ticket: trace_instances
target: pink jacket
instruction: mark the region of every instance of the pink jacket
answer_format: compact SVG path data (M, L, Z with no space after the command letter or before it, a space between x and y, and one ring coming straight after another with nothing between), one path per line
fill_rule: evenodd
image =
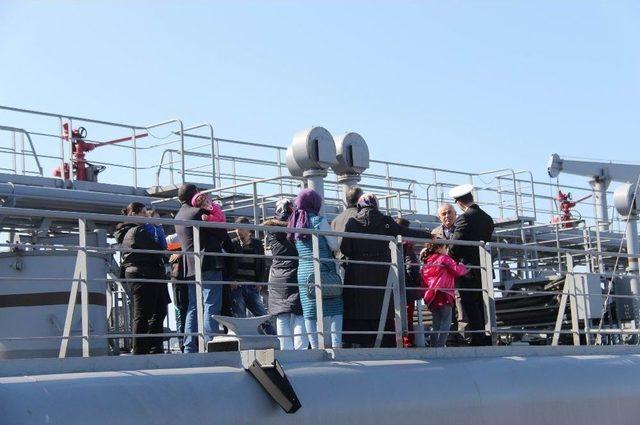
M456 263L450 256L443 254L433 254L426 259L421 271L422 279L422 286L428 288L423 298L428 308L434 307L438 308L445 304L455 304L455 299L454 291L455 289L455 278L464 275L468 272L467 268L461 263ZM443 304L437 306L431 304Z
M212 222L224 222L226 221L226 217L224 213L219 205L215 203L211 203L211 209L208 213L208 217L207 221Z

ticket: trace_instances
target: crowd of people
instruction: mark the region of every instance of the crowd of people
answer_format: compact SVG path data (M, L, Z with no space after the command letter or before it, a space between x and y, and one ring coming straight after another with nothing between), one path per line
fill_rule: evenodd
M171 299L166 282L166 264L170 268L177 332L185 335L180 340L180 349L187 353L197 352L198 310L195 280L198 266L202 281L204 331L210 336L226 332L213 316L220 315L239 317L271 315L259 330L264 334L277 335L282 350L315 348L319 347L317 296L322 298L322 320L325 345L335 348L382 347L396 347L396 327L394 303L385 296L392 257L389 241L359 235L403 236L430 240L419 251L412 242L403 241L404 265L409 332L403 336L404 346L415 346L413 323L415 301L422 297L433 318L429 346L445 347L451 330L457 344L490 345L492 340L484 333L485 319L481 288L479 247L460 245L444 241L490 241L494 222L474 201L470 184L453 188L450 194L463 213L458 217L453 205L445 203L437 210L441 225L431 231L411 228L405 218L394 219L380 211L376 196L353 186L345 195L346 208L330 222L322 214L322 197L312 189L303 189L294 200L282 199L276 203L274 216L261 224L283 231L267 230L262 240L240 225L233 233L221 228L201 226L195 235L194 227L175 223L175 233L166 236L162 226L125 222L116 227L115 237L124 250L121 256L121 276L130 288L133 307L133 333L151 335L134 339L133 354L163 353L163 338L151 336L161 333ZM181 204L175 220L226 222L225 214L211 198L191 183L179 188L178 197ZM128 216L148 216L144 204L132 203L122 213ZM361 237L319 235L314 238L308 230L355 233ZM237 217L234 223L249 224L247 217ZM319 271L322 290L315 285ZM386 320L380 321L386 304ZM155 251L173 252L170 256ZM186 253L202 252L200 256Z

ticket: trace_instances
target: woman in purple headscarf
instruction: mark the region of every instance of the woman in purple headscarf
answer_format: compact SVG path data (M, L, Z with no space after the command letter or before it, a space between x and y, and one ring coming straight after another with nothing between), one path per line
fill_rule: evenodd
M307 294L307 280L313 272L313 252L311 235L293 231L289 236L295 243L299 255L298 272L298 280L300 297L306 329L312 348L318 348L316 303L314 299L309 298ZM311 229L332 231L325 217L319 215L322 204L322 199L317 192L311 189L303 189L295 199L295 210L289 219L289 227L293 229ZM325 333L325 345L330 341L333 348L340 348L342 339L342 325L343 305L342 296L330 298L323 298L323 326ZM333 252L338 250L339 246L338 238L331 236L319 236L319 248L320 258L332 259ZM323 262L321 266L323 271L335 271L335 262ZM331 336L327 335L331 331Z

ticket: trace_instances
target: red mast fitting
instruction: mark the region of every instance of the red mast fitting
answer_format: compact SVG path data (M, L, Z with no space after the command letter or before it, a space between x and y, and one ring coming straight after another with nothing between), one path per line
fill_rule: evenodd
M91 164L86 161L86 153L103 146L110 145L133 140L133 136L125 137L103 142L86 142L87 131L84 127L80 127L69 132L69 123L63 123L63 139L72 143L72 157L73 173L75 180L86 181L95 181L98 173L104 170L105 166L98 166ZM69 180L69 164L64 162L64 178ZM53 171L53 175L57 177L62 177L62 172L61 167L56 167ZM148 133L142 133L134 137L137 139L148 136Z
M558 190L558 194L554 199L559 202L559 207L561 214L553 218L552 223L561 223L561 227L566 228L570 228L574 227L573 217L571 212L574 207L579 203L591 197L593 195L588 195L575 201L571 200L571 192L564 193L560 190Z

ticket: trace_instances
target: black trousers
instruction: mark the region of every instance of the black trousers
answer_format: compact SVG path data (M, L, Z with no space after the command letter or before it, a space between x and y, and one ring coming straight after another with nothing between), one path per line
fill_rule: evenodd
M377 334L359 334L343 334L343 348L373 348L375 344ZM343 321L343 331L355 332L370 331L378 331L379 319L371 320L366 320L346 318ZM382 338L381 345L382 348L396 347L395 335L391 334L384 334ZM392 314L391 317L387 316L385 327L385 332L394 332L394 318Z
M491 338L484 333L485 325L486 321L484 307L482 291L466 291L463 289L482 289L481 278L477 270L471 270L469 274L458 279L457 283L458 285L462 307L467 317L468 323L467 329L471 331L471 346L484 346L491 345Z
M177 332L183 334L185 327L185 321L188 308L188 284L177 284L173 284L174 301L176 320L176 324ZM181 335L178 339L181 350L183 352L183 339L184 339Z
M133 305L133 321L132 328L134 334L158 334L163 332L163 323L167 313L167 288L166 283L130 283ZM133 339L133 354L162 354L164 351L162 337L143 337ZM125 272L125 278L130 279L156 279L162 277L159 275L151 276L136 272Z

